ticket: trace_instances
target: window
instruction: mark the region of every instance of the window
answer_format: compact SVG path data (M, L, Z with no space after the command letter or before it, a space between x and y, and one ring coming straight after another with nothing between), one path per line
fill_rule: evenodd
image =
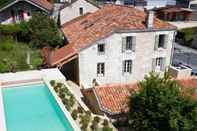
M132 60L125 60L123 63L123 73L132 73Z
M156 59L156 67L161 67L163 58L161 57L157 58Z
M82 15L83 15L83 8L81 6L79 9L79 14Z
M105 51L105 45L103 44L98 44L98 52L99 54L103 54Z
M126 39L126 50L132 50L132 36L127 36Z
M105 71L105 67L104 63L98 63L97 66L97 75L100 76L104 76Z
M31 16L31 14L28 10L27 15L27 16Z
M158 48L164 48L165 40L165 35L159 35L159 39Z

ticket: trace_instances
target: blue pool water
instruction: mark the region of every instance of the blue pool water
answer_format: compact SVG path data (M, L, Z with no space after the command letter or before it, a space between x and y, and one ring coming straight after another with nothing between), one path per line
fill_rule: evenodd
M45 84L37 84L33 85L24 86L8 88L3 88L3 97L5 112L6 122L6 126L8 131L74 131L66 117L64 115L56 101L51 93Z

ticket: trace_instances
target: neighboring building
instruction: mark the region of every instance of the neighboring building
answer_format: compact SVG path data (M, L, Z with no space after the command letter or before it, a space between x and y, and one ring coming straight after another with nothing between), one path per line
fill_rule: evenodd
M3 24L10 24L17 23L22 21L26 21L30 19L33 13L39 11L39 12L43 12L49 14L51 14L53 10L53 5L46 0L13 0L9 2L6 5L1 8L0 9L0 23Z
M189 7L188 8L192 9L197 10L197 0L193 0L189 2Z
M138 10L133 7L129 7L121 5L114 5L110 4L104 6L98 11L81 16L63 25L62 30L65 36L66 45L60 49L56 49L50 53L45 53L44 61L49 67L58 66L67 78L76 82L85 88L93 86L93 82L98 84L117 83L125 83L144 79L145 75L152 71L154 71L162 73L170 65L172 53L172 48L176 27L168 23L155 18L152 12L146 13L142 11Z
M166 21L196 21L197 19L197 11L187 8L183 8L178 6L166 6L168 7L164 7L153 9L153 10L158 18Z
M131 83L129 84L114 84L98 86L93 88L83 89L82 92L84 96L84 100L86 104L91 110L93 112L96 114L104 114L113 119L119 119L124 118L128 116L128 114L127 114L129 110L128 104L129 96L131 96L134 92L138 91L140 85L137 83ZM184 91L188 91L188 90L193 94L191 94L193 99L197 100L197 77L188 77L190 78L177 79L177 82L182 86L182 90Z
M164 7L170 5L176 5L176 0L146 0L147 4L146 9L151 9L155 8Z
M60 17L61 25L77 17L87 13L89 12L93 12L99 9L98 5L97 5L91 1L89 0L73 0L69 2L64 2L66 3L64 5L60 11Z

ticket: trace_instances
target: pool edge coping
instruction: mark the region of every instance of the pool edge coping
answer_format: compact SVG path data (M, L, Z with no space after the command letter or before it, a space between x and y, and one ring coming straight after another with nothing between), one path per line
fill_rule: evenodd
M0 110L0 114L2 114L1 118L0 118L1 120L0 120L0 123L3 123L0 125L0 129L2 128L3 130L2 131L7 131L7 127L6 127L5 110L4 110L4 103L3 103L3 93L2 93L2 89L0 84L0 108L1 110ZM1 126L3 126L1 127ZM2 109L1 108L2 108Z
M57 95L52 86L50 85L49 80L48 80L45 78L43 78L43 82L45 83L55 99L61 109L61 110L64 114L64 118L65 116L68 120L70 124L74 131L81 131L81 130L77 125L76 123L71 116L69 110L68 112L61 100Z

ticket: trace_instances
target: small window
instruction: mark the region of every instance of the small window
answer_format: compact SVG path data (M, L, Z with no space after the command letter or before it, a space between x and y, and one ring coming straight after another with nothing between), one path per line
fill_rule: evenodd
M162 65L163 58L161 57L157 58L156 59L156 68L157 68L161 69Z
M27 16L31 16L31 14L28 10L27 15Z
M98 52L99 54L103 54L105 51L105 45L103 44L98 44Z
M83 8L81 6L79 9L79 14L82 15L83 15Z
M165 40L165 35L159 35L159 39L158 48L164 48Z
M105 68L104 63L98 63L97 66L97 75L100 76L100 75L104 76L105 70Z
M126 50L132 50L132 36L128 36L127 38L126 36Z
M123 64L124 68L123 66L123 72L126 73L132 73L132 60L125 60Z

